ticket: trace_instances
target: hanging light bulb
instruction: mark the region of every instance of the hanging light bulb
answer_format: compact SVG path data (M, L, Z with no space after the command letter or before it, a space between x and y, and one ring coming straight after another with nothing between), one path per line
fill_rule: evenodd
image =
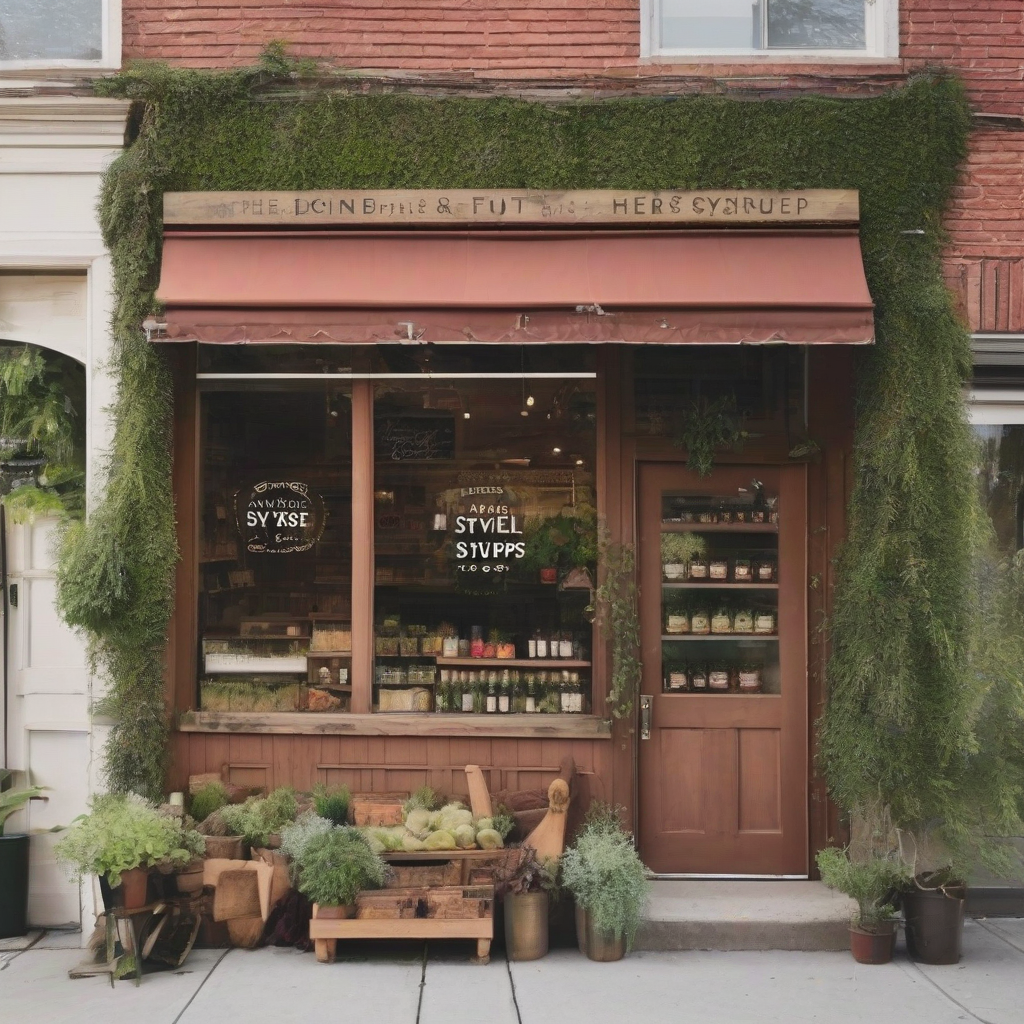
M561 454L562 449L561 448L556 446L552 450L555 455Z
M471 413L469 411L465 411L464 413L463 411L463 418L468 421L471 417Z
M531 407L535 404L535 400L532 395L528 395L526 399L526 406Z

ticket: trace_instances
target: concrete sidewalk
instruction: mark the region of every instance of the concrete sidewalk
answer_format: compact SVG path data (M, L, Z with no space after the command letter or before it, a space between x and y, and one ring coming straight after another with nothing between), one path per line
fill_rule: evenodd
M70 981L66 972L83 959L83 951L68 946L74 937L48 932L27 950L10 941L0 946L0 1020L28 1024L206 1024L217 1021L301 1024L325 1019L386 1024L671 1024L687 1021L720 1024L790 1024L798 1022L897 1024L1024 1024L1024 919L987 919L966 923L964 957L958 966L928 967L909 962L901 946L892 965L861 967L845 952L641 952L613 964L591 963L572 950L554 950L545 960L510 965L499 955L486 967L469 965L470 944L370 946L359 952L339 948L339 962L322 966L310 955L284 949L195 951L180 971L148 974L139 988L124 980L111 989L105 977Z

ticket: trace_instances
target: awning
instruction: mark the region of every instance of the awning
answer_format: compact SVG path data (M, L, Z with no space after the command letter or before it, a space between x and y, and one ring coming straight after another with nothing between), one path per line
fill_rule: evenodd
M848 230L714 231L394 232L166 233L158 297L166 306L167 339L231 343L331 342L338 343L486 341L518 344L551 342L864 344L873 342L873 306L865 280L857 232Z

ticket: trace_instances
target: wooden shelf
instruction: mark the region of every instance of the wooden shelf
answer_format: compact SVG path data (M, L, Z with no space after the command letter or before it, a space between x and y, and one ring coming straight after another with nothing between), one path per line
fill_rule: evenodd
M182 713L177 726L178 731L195 733L322 735L415 736L443 736L472 738L611 739L610 721L591 715L565 714L476 714L419 712L362 714L339 712L190 712Z
M778 534L778 524L768 523L696 523L670 522L662 520L661 529L663 533L715 532L728 533Z
M772 642L779 640L778 634L730 633L714 633L712 634L684 634L662 635L661 640L666 641L673 641L752 640Z
M592 664L590 661L568 659L542 659L538 658L528 659L445 658L436 656L437 667L477 667L554 668L590 668Z
M306 653L308 658L347 658L351 659L352 655L351 650L345 651L332 651L310 650Z
M735 590L778 590L779 586L777 583L724 583L715 581L702 583L663 581L661 586L666 589L681 589L704 590L714 589Z

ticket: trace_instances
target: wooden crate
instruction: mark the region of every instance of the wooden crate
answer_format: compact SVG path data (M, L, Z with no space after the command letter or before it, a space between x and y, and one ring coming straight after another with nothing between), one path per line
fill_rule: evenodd
M403 805L408 796L400 793L378 794L357 793L353 795L350 803L354 826L388 827L403 824Z

